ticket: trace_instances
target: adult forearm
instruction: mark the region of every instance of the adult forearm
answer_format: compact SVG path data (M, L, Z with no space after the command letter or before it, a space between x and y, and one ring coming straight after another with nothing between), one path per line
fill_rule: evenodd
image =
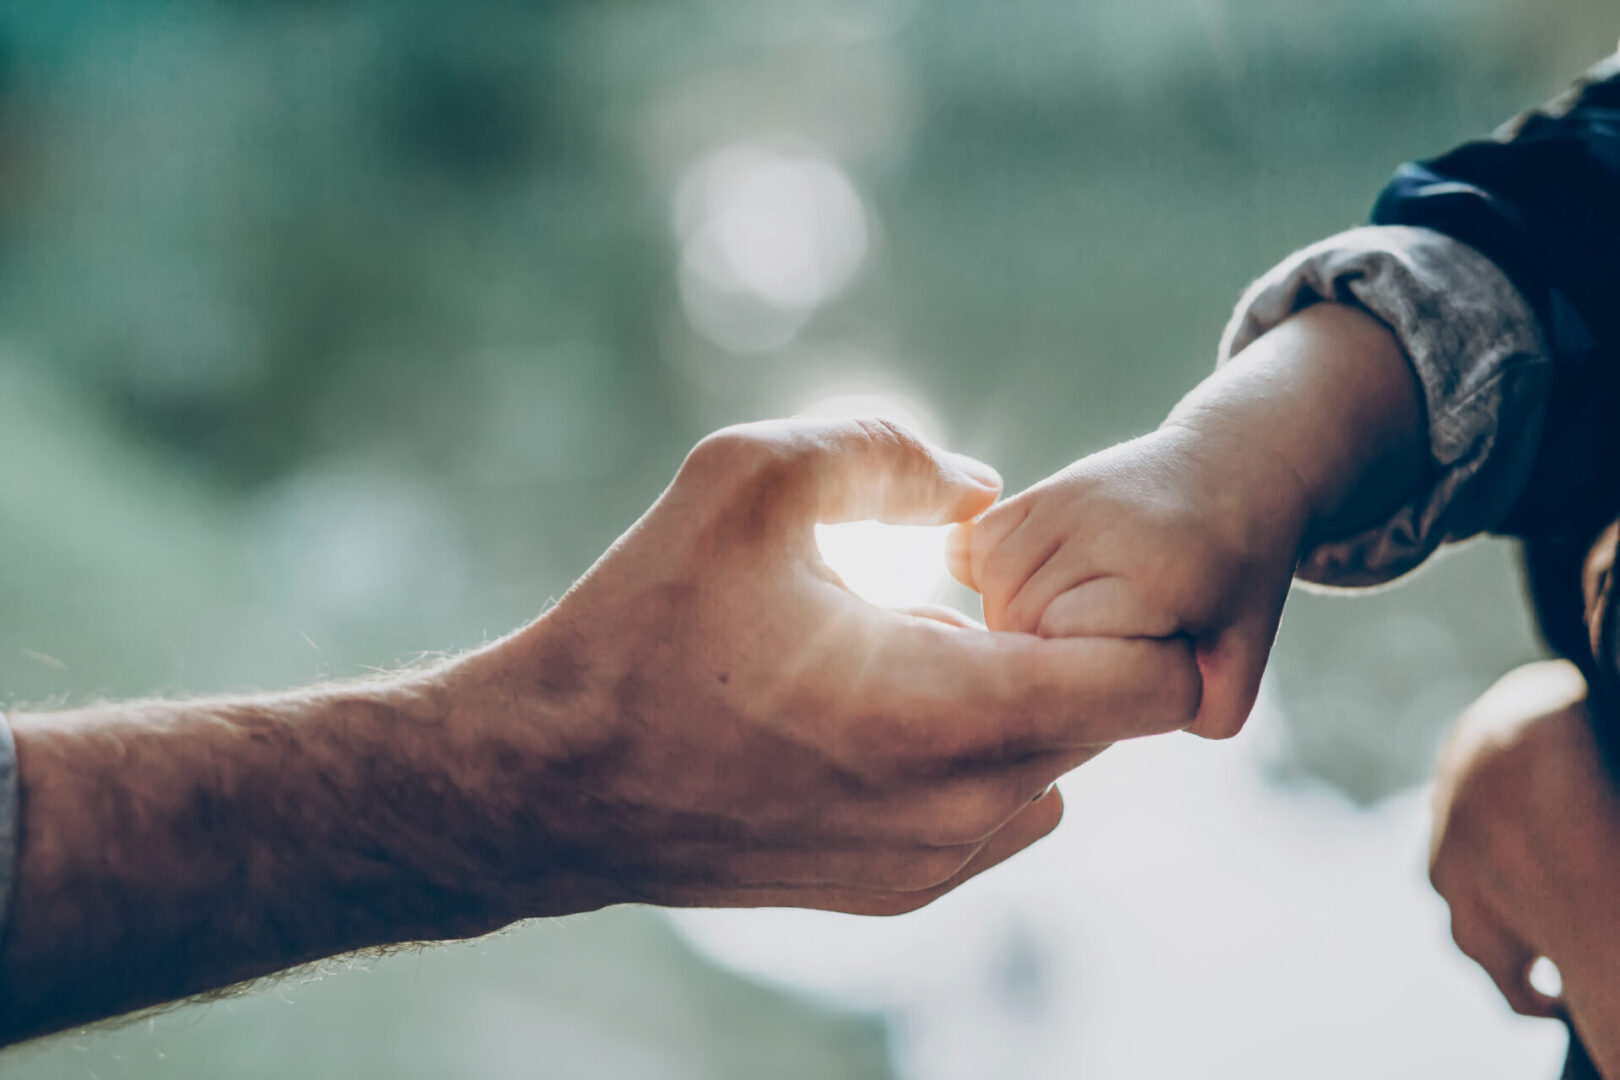
M12 919L0 959L0 1039L14 1040L238 982L323 956L387 942L475 933L490 928L489 904L478 894L487 874L470 872L479 856L460 779L425 749L447 717L441 677L431 674L311 692L238 699L105 705L68 713L12 716L21 780L21 841Z

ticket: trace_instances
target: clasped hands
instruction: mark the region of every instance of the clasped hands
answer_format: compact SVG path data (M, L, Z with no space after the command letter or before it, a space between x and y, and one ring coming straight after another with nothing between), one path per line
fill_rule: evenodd
M657 503L544 618L445 672L478 724L454 755L481 791L511 783L511 793L481 800L547 824L549 857L527 873L517 859L488 891L517 905L508 915L554 914L628 900L691 906L803 906L875 914L912 911L1040 838L1058 824L1062 801L1051 783L1120 739L1181 729L1229 735L1249 709L1294 563L1302 521L1273 515L1269 574L1253 574L1257 536L1228 534L1217 506L1198 492L1192 437L1174 428L1095 457L993 510L1001 480L988 466L932 448L893 423L780 421L731 428L701 442ZM895 524L960 524L950 549L953 572L984 593L988 628L932 611L883 610L852 595L818 556L814 525L872 518ZM517 762L539 762L538 774L507 777Z
M1185 728L1196 717L1202 684L1188 641L995 633L939 611L902 612L876 607L850 593L818 556L814 525L869 518L902 525L966 522L988 509L999 495L1000 477L979 462L937 450L889 421L795 421L744 424L700 442L659 500L543 618L435 675L449 681L456 780L486 807L506 807L516 833L524 821L545 822L545 843L493 862L502 873L481 892L510 906L503 917L557 914L631 900L678 906L796 906L885 915L917 908L1045 835L1058 823L1063 804L1052 782L1121 738Z
M1366 368L1355 348L1387 333L1365 316L1324 306L1248 352L1245 364L1192 395L1157 432L1088 458L998 506L1000 479L988 466L938 450L888 422L770 422L728 429L701 442L657 503L545 617L439 674L456 709L455 785L495 812L494 832L523 838L544 822L545 844L507 856L483 889L499 918L565 913L628 900L691 906L797 906L892 914L919 907L1048 833L1062 814L1053 781L1121 739L1183 729L1218 738L1236 733L1252 706L1294 569L1308 537L1342 501L1271 441L1261 445L1233 410L1276 406L1277 392L1252 392L1286 363L1318 370L1339 351L1347 368ZM947 552L952 573L984 596L985 627L935 612L885 611L855 597L818 556L814 525L865 519L901 524L959 523ZM1336 421L1309 425L1311 435L1363 430L1338 395L1321 394ZM1396 379L1411 379L1397 347L1388 344Z

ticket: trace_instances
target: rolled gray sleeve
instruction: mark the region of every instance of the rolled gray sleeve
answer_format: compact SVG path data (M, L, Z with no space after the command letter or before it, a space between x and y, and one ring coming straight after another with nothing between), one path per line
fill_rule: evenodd
M4 936L15 886L15 875L19 833L20 806L15 745L10 727L4 715L0 713L0 939Z
M1219 356L1223 363L1293 313L1316 302L1329 301L1358 306L1383 322L1397 336L1421 384L1428 427L1433 480L1385 521L1356 535L1334 538L1310 551L1298 570L1301 579L1325 585L1356 587L1385 583L1416 567L1442 544L1464 539L1496 526L1515 502L1531 470L1539 441L1551 376L1551 361L1532 310L1501 270L1477 250L1433 230L1401 226L1358 228L1320 242L1291 256L1248 288L1223 336Z

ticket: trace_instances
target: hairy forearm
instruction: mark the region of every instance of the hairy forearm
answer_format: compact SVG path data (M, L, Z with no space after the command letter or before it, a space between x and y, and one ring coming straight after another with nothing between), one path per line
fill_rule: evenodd
M1395 336L1372 316L1350 307L1325 302L1306 309L1265 334L1184 398L1166 422L1222 434L1223 438L1273 458L1298 485L1309 504L1306 544L1344 535L1378 521L1403 502L1426 480L1428 460L1421 387Z
M441 672L344 687L255 698L103 705L66 713L12 716L21 782L21 841L12 919L0 957L0 1040L15 1040L232 984L324 956L385 943L476 934L505 921L490 902L494 842L468 792L479 768L439 739L450 708Z

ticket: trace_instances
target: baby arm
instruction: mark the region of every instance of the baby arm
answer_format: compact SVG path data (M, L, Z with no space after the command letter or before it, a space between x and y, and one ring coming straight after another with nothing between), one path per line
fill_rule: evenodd
M1398 339L1381 321L1352 306L1325 303L1308 307L1266 332L1184 398L1157 431L1082 460L997 507L953 536L951 560L954 576L983 594L986 622L993 629L1057 636L1187 636L1194 642L1204 681L1203 706L1190 730L1213 738L1236 734L1252 708L1292 575L1306 549L1324 539L1343 536L1380 520L1428 480L1429 467L1423 394Z

